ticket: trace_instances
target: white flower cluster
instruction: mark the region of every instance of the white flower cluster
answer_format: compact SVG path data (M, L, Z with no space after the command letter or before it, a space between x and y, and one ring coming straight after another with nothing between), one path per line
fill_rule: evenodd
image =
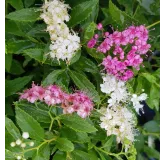
M106 74L108 75L103 76L103 84L100 85L101 89L102 92L107 94L112 98L108 99L109 106L115 106L121 102L126 102L127 98L128 100L129 94L127 91L127 89L125 85L125 82L121 81L122 80L117 80L115 76L110 75Z
M137 113L139 114L139 110L141 110L143 113L143 105L139 103L142 101L143 101L147 99L147 94L143 93L139 96L138 96L135 94L133 94L131 100L133 104L133 106Z
M34 145L34 142L33 141L29 142L24 142L24 139L27 139L29 138L29 133L27 132L23 132L22 137L23 139L18 139L14 142L11 142L10 145L11 147L20 146L21 148L25 148L27 145L27 144L31 147L35 146ZM25 160L27 160L25 158L20 155L17 155L16 158L18 160L22 160L20 159Z
M132 103L134 108L139 115L139 110L143 110L143 106L140 102L147 99L147 94L143 93L139 96L135 94L132 95L128 90L125 82L120 80L117 80L115 76L109 75L107 74L103 76L103 84L100 85L101 89L102 92L107 94L110 98L108 100L108 104L109 104L107 108L102 108L98 111L103 115L100 118L101 122L100 126L106 130L107 132L107 136L111 135L113 134L117 136L117 141L118 143L122 142L122 144L125 140L126 137L130 142L134 142L134 137L136 133L135 125L134 114L126 108L127 105Z
M134 136L136 135L136 131L134 128L134 123L135 123L133 115L127 108L123 108L119 106L115 107L107 108L102 108L98 111L103 115L100 118L101 122L100 126L106 130L107 132L107 136L113 135L112 134L117 136L117 141L118 143L122 142L123 143L126 137L130 142L133 142L134 140Z
M68 27L65 23L65 22L69 21L70 18L68 13L69 5L59 0L54 0L45 3L42 8L43 10L43 12L40 17L44 20L47 25L47 31L49 32L51 40L50 51L51 49L50 54L49 52L51 58L55 58L56 57L59 61L59 59L71 61L69 60L74 56L76 52L80 47L80 39L74 31L70 31Z

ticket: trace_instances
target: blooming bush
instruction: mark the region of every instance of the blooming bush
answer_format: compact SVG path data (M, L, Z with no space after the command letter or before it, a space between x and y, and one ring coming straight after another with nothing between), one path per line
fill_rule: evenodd
M159 111L160 91L160 59L159 52L160 48L159 29L159 1L149 1L145 4L144 1L112 0L83 0L79 1L75 0L47 0L43 1L39 0L6 0L6 53L5 57L6 85L5 95L6 105L5 110L6 114L5 121L5 153L6 159L31 160L114 160L159 159L160 117Z

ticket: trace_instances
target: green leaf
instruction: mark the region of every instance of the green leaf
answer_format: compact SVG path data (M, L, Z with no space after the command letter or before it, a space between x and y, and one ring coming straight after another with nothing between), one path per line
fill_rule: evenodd
M18 107L16 107L16 117L17 123L23 132L28 132L31 138L33 138L37 140L42 140L44 137L44 131L43 129L37 121L24 111Z
M112 0L110 0L109 3L109 10L111 18L111 19L115 22L111 24L113 25L116 29L117 25L124 29L126 27L126 23L131 24L134 22L135 24L137 21L128 15L124 12L120 10L120 9L116 7L117 6L113 4Z
M36 105L34 104L28 103L18 102L17 105L19 107L34 118L36 120L39 122L50 123L51 121L50 117L47 111L46 111L42 109L41 110L40 104L36 103Z
M23 36L24 38L25 35L15 22L11 20L7 20L5 23L5 32L18 36Z
M13 80L6 80L5 83L5 95L6 97L12 95L17 93L15 92L18 92L20 90L27 84L31 81L32 77L33 76L23 76L25 77L20 77Z
M69 63L69 65L71 65L78 61L81 55L81 50L78 50L74 56L74 58L73 56Z
M69 74L71 78L78 88L85 92L86 93L88 93L86 94L94 100L92 101L99 102L100 102L100 97L98 93L95 89L94 85L83 75L74 71L69 70Z
M10 118L5 117L5 127L10 134L12 135L15 140L19 139L21 137L20 133L18 129L12 121L13 120L8 119Z
M155 78L152 74L148 73L141 73L140 76L142 76L146 79L151 83L156 83L156 76Z
M103 53L97 52L95 48L90 48L86 47L87 52L90 56L95 58L96 59L104 60L102 59L105 57Z
M136 147L137 152L141 152L144 148L143 145L144 147L144 136L140 133L139 135L135 137L136 141L134 143L135 149Z
M41 146L35 153L33 157L33 160L49 160L50 158L50 151L49 144L45 144Z
M160 15L160 1L158 0L137 0L142 7L151 15Z
M8 3L17 10L19 10L23 8L24 8L22 1L23 0L7 0L7 4Z
M96 28L96 24L93 22L92 21L86 29L84 35L84 40L85 42L89 40L94 36L94 32Z
M153 133L159 133L160 131L160 127L158 123L156 121L152 120L144 124L143 128L148 132Z
M81 143L85 143L89 141L89 137L88 137L87 133L81 132L77 132L69 128L65 127L63 127L60 132L61 137L64 137L68 139L73 142Z
M133 6L135 2L136 1L130 0L118 0L119 4L124 6L125 8L125 12L130 15L133 15Z
M79 4L73 8L72 7L71 15L70 13L71 18L69 22L69 26L72 27L73 27L78 24L79 24L86 19L92 14L93 8L94 8L98 5L99 1L97 0L90 0L92 1L87 1Z
M38 20L40 15L40 11L38 9L34 8L27 8L23 9L13 12L10 13L5 17L11 20L18 21L26 22L30 22Z
M42 82L42 85L46 86L50 84L54 84L54 81L55 83L59 75L63 73L65 71L61 69L58 70L55 70L48 75Z
M34 4L35 0L24 0L24 4L26 8L27 8Z
M15 41L11 41L7 43L7 47L8 53L17 54L19 54L23 52L23 50L30 48L35 47L35 44L32 42L28 40L19 40Z
M57 151L54 156L53 159L54 160L66 160L66 153L65 152Z
M10 54L5 54L5 68L9 73L12 63L12 55Z
M22 68L22 66L19 61L18 61L14 59L12 61L11 67L9 73L13 75L20 75L26 71Z
M43 49L35 48L29 48L31 49L24 50L23 53L24 53L30 57L38 61L43 63L45 58L44 57L44 50Z
M150 89L150 93L149 97L146 101L150 108L154 109L154 108L158 111L159 110L160 100L160 89L156 84L152 84Z
M149 158L153 158L160 159L160 153L156 150L152 148L145 146L144 147L144 152L146 152Z
M97 129L92 125L84 119L83 119L77 115L62 115L61 117L60 115L60 120L61 120L63 124L72 129L79 132L85 132L89 133L97 131Z
M14 154L10 151L6 149L5 150L5 160L15 160L15 158Z
M57 148L61 151L63 151L70 152L74 150L74 146L72 142L65 138L57 138L55 143L56 143Z
M72 66L77 70L82 70L86 72L95 73L99 72L98 71L97 65L89 59L83 56L81 56L79 60L80 61L78 61Z
M72 160L90 160L89 154L83 151L79 150L75 150L72 152L71 153Z
M113 135L104 143L103 148L109 147L110 148L112 144L115 139L115 136Z

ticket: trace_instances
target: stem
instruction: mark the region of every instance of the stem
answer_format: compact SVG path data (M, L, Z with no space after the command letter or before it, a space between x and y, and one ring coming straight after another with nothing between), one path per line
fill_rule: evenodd
M41 146L47 143L49 143L57 139L55 138L53 138L49 140L43 140L45 141L38 146L33 148L30 148L26 150L24 150L24 154L25 153L29 151L37 149L36 150L38 151Z
M160 23L160 20L146 27L148 29Z

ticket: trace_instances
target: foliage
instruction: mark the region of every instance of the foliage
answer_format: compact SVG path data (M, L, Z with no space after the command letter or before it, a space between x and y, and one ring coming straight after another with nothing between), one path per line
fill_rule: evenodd
M40 8L44 2L41 0L6 0L6 23L5 70L6 74L5 95L6 104L5 111L6 116L5 123L6 135L5 133L6 145L6 151L5 149L6 160L14 160L19 153L24 153L25 159L42 160L46 160L50 159L57 160L69 159L78 160L104 160L125 159L132 160L137 159L139 160L152 158L159 159L159 150L156 144L160 141L160 119L159 115L160 111L160 58L158 54L160 49L160 29L159 0L102 0L66 0L65 3L69 4L72 9L70 13L71 18L68 24L72 29L78 32L81 39L81 48L72 59L69 64L62 61L54 60L47 56L50 42L51 43L49 34L45 32L46 26L40 17L41 12ZM148 109L156 115L149 119L146 112L140 116L137 124L139 133L134 144L125 152L124 145L117 145L114 135L106 136L105 130L99 128L99 115L95 109L105 105L105 96L100 90L100 84L102 83L100 71L103 69L100 64L105 56L94 49L87 48L87 41L92 38L95 32L96 26L99 22L103 23L104 27L115 30L118 29L122 30L133 24L138 25L144 24L149 30L151 49L148 53L148 57L145 57L144 66L139 71L135 71L135 77L128 82L131 92L140 94L140 90L144 89L148 96L146 103ZM75 114L69 115L62 114L62 110L57 106L48 107L43 102L37 102L33 104L23 101L18 101L18 93L30 87L32 81L39 84L46 86L50 84L56 84L60 86L68 93L72 92L79 89L83 91L92 99L95 104L94 110L89 118L83 119ZM36 145L22 150L18 147L11 147L10 143L21 138L22 132L28 132L31 138L26 140L33 140ZM149 137L153 138L154 142L152 146L147 143ZM146 120L141 122L141 116Z

